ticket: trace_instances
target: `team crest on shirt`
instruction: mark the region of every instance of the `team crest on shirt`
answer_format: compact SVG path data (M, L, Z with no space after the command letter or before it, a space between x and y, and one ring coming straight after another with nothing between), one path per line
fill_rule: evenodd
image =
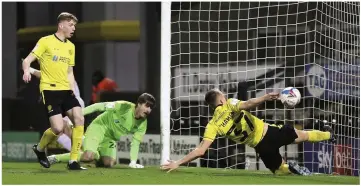
M73 50L69 50L69 55L73 55Z
M50 111L52 110L52 106L50 105L49 104L47 108L49 112Z

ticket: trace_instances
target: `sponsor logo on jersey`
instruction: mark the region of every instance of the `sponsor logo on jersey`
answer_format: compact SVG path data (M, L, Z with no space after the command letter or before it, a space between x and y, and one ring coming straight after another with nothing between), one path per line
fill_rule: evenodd
M55 55L54 55L52 59L54 62L58 61L58 59L59 57Z

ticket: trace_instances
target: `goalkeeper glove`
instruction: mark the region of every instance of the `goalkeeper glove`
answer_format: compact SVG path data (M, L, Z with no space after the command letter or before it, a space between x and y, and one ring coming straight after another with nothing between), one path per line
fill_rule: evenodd
M129 165L130 168L144 168L144 166L136 163L136 161L131 161Z

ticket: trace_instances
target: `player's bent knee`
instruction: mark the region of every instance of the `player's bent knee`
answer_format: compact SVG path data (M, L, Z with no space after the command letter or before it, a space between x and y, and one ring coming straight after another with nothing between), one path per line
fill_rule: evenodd
M109 168L113 167L116 163L116 161L114 159L110 158L105 158L107 159L103 159L103 163L105 168Z
M74 117L74 121L75 123L73 124L78 126L79 125L84 125L84 116L80 115L78 117L78 115Z
M116 163L116 160L111 157L107 156L103 156L102 158L101 156L101 159L105 168L109 168L113 167Z
M94 160L94 153L89 151L87 151L83 153L82 157L82 161L89 162Z
M57 135L64 131L64 125L61 115L58 114L58 115L51 116L49 119L51 125L51 129L53 133Z
M57 135L61 135L63 132L63 127L55 126L51 126L51 129L53 133Z
M307 141L309 137L308 138L308 134L307 131L299 130L295 129L296 132L298 137L299 138L295 139L295 143L299 143Z

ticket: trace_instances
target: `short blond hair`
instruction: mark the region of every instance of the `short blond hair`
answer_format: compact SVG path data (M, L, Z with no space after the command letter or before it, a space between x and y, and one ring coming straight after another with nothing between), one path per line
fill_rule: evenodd
M62 12L62 14L61 12L57 18L57 21L58 23L62 21L67 20L67 21L72 20L76 23L78 22L78 20L76 16L70 13L66 12Z

